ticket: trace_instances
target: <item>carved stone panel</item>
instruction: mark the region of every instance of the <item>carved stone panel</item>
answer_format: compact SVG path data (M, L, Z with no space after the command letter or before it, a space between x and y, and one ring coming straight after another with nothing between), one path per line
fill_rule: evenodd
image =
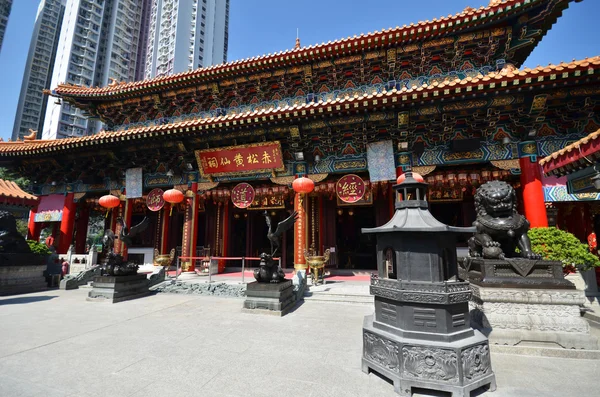
M458 374L458 370L457 355L455 351L447 349L419 347L406 345L402 348L403 362L403 376L410 378L416 378L426 380L442 381L452 383L458 383L459 379Z
M491 362L488 344L474 346L463 351L461 355L462 361L463 372L465 379L472 380L491 373Z
M394 342L368 332L364 332L363 336L364 340L364 357L391 371L398 373L400 372L399 353L399 346Z

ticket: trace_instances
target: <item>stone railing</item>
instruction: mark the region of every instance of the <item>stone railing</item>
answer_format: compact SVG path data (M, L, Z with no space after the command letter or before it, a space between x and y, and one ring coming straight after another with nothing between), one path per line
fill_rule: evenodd
M98 258L98 253L93 246L87 254L74 254L74 248L75 247L71 246L66 254L59 254L60 263L66 260L69 264L68 274L74 275L91 268L97 264Z

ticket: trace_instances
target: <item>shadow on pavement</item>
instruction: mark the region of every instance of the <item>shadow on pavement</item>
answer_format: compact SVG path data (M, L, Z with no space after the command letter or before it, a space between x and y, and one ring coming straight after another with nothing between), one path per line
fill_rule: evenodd
M32 296L30 297L20 297L5 299L1 299L0 301L0 305L19 304L33 303L34 302L50 300L58 297L54 296Z

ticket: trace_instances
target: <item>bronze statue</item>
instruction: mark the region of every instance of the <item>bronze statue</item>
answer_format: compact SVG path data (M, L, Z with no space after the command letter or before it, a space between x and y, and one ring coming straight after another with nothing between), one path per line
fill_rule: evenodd
M106 229L103 238L103 245L106 252L106 256L102 266L102 274L108 276L124 276L137 274L138 265L130 262L125 262L120 254L113 252L115 236L113 231L109 229ZM127 226L122 218L118 218L117 222L122 226L119 234L119 238L125 246L131 245L133 237L134 237L142 232L148 227L149 223L148 218L144 218L144 220L137 225L128 230Z
M267 238L269 239L271 246L271 254L263 253L260 255L261 261L258 269L254 269L254 277L258 282L271 283L277 283L281 282L285 279L285 275L280 265L280 262L276 263L273 259L280 246L280 239L286 231L292 228L298 217L297 211L292 212L290 216L284 220L278 223L276 231L272 233L272 222L270 217L265 210L264 214L268 228Z
M276 231L272 233L272 221L266 210L263 214L265 217L268 228L267 237L269 239L271 246L271 256L275 256L276 253L280 247L280 240L284 233L291 228L296 221L298 217L298 213L295 211L286 219L278 223Z
M482 257L486 259L501 259L519 257L530 259L541 259L541 256L531 251L531 244L527 232L530 226L528 220L517 212L516 201L516 194L513 188L505 182L499 181L490 181L478 188L475 197L475 204L477 215L476 221L472 225L476 227L476 234L469 239L469 256L474 257ZM519 253L515 252L518 247Z

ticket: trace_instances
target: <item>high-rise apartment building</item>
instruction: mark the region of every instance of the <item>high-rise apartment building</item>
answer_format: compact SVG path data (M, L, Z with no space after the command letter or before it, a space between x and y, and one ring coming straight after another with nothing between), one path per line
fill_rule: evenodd
M52 75L52 71L66 0L42 0L38 8L28 55L26 63L12 136L13 141L30 134L29 130L37 131L41 134L48 97L41 92L49 86Z
M70 83L88 86L103 86L121 81L134 81L141 73L138 68L143 68L143 64L137 65L139 47L146 43L140 42L144 1L136 0L67 0L54 66L52 80L49 86L54 87L61 83ZM75 136L81 136L96 133L102 125L98 120L89 119L81 111L64 102L49 100L42 132L42 139L52 139Z
M12 5L12 0L0 0L0 49L1 51L2 44L4 37L5 32Z
M146 63L145 78L149 78L176 73L226 62L227 58L229 13L229 0L152 0L152 4L149 25L148 49Z

